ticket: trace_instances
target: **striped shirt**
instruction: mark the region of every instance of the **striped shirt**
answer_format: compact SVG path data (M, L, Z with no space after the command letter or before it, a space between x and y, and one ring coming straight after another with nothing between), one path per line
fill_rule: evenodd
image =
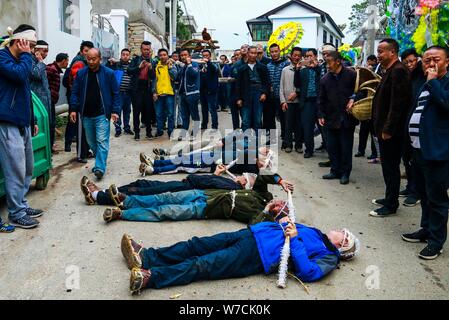
M417 149L421 148L419 139L420 133L420 124L423 111L427 104L429 100L430 94L428 90L424 89L418 98L418 102L417 107L414 112L410 120L409 127L409 132L413 148Z
M129 64L123 64L122 63L124 74L121 82L120 89L121 92L126 92L130 90L131 88L131 77L128 73L127 71L129 66Z

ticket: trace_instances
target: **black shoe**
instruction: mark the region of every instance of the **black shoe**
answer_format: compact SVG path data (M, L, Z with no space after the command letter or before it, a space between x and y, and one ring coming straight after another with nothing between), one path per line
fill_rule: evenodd
M134 140L136 141L140 141L140 135L135 135Z
M154 136L151 134L148 135L147 133L146 138L148 140L154 140Z
M42 216L44 213L44 211L43 210L28 208L25 211L28 217L34 218L38 218Z
M322 145L314 151L318 152L322 152L326 151L326 147L325 149L324 145Z
M412 194L409 190L405 189L406 190L400 191L399 196L400 197L404 197L406 198L412 195Z
M372 205L373 204L383 207L381 206L385 206L386 202L386 200L384 199L373 199L372 201Z
M348 185L350 181L349 177L347 176L342 176L340 180L340 184L343 185Z
M369 215L373 217L386 217L391 216L397 213L397 209L393 210L385 206L381 207L381 208L371 211Z
M288 147L286 149L285 147L285 152L289 154L292 153L293 149L294 148Z
M424 229L420 229L419 231L409 234L404 234L402 235L402 239L407 242L414 243L424 242L423 243L427 242L428 234Z
M414 207L418 205L421 201L414 196L412 195L411 195L405 199L403 203L404 206L409 207Z
M66 145L64 151L68 153L71 152L71 146L70 145Z
M299 147L294 149L296 150L295 151L300 154L303 154L304 152L303 148Z
M94 173L94 174L98 180L99 180L103 179L104 175L104 173L99 170L96 170Z
M304 158L307 159L312 158L314 155L311 153L307 153L307 151L304 155Z
M129 130L125 130L125 134L130 135L135 135L133 131Z
M177 127L175 128L179 129L183 129L183 125L177 125Z
M377 159L377 155L369 155L371 156L367 157L367 160L372 160Z
M355 157L360 158L360 157L364 157L365 155L365 153L359 152L358 151L355 155Z
M87 159L79 158L77 158L77 162L79 163L86 164L88 163Z
M39 226L40 222L35 219L26 215L25 216L19 219L11 221L10 225L17 228L27 229L31 229L36 227Z
M437 249L433 248L428 245L420 252L418 256L423 259L428 260L433 260L443 253L443 250L441 249Z
M327 168L331 167L331 162L330 160L325 162L321 162L317 165L319 165L319 167L323 168Z
M329 173L329 174L323 176L322 178L325 180L335 180L340 179L340 176L337 175L333 173Z
M123 134L120 132L116 132L115 137L118 138Z

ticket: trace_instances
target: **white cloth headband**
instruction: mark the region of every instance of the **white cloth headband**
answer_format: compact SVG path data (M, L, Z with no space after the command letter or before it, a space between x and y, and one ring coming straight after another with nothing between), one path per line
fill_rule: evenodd
M4 47L8 46L12 40L19 40L21 39L36 43L37 41L37 35L36 31L32 30L28 30L15 34L11 34L11 29L8 29L8 33L10 33L10 37L3 42L1 46Z
M324 45L322 49L323 53L324 51L328 51L332 52L333 51L337 51L336 48L330 45Z
M47 49L50 47L47 45L37 45L36 44L35 49Z

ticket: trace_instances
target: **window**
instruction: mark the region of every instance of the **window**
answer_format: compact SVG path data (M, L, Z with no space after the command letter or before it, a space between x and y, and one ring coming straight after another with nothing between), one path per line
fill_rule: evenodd
M60 0L60 3L61 31L72 35L79 36L80 22L80 17L79 0Z
M325 30L323 30L323 43L327 43L327 31Z
M333 43L334 43L334 39L333 35L330 35L330 41L328 42Z
M336 39L336 48L339 48L339 39Z
M254 24L252 26L253 40L256 41L268 41L272 33L272 28L271 24Z

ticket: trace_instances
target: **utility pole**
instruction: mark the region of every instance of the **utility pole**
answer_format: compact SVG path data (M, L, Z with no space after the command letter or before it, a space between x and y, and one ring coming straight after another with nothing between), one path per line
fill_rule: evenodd
M367 48L366 52L368 56L369 55L375 54L375 42L377 31L378 19L378 15L377 0L369 0L369 5L367 9L368 18L367 37Z

